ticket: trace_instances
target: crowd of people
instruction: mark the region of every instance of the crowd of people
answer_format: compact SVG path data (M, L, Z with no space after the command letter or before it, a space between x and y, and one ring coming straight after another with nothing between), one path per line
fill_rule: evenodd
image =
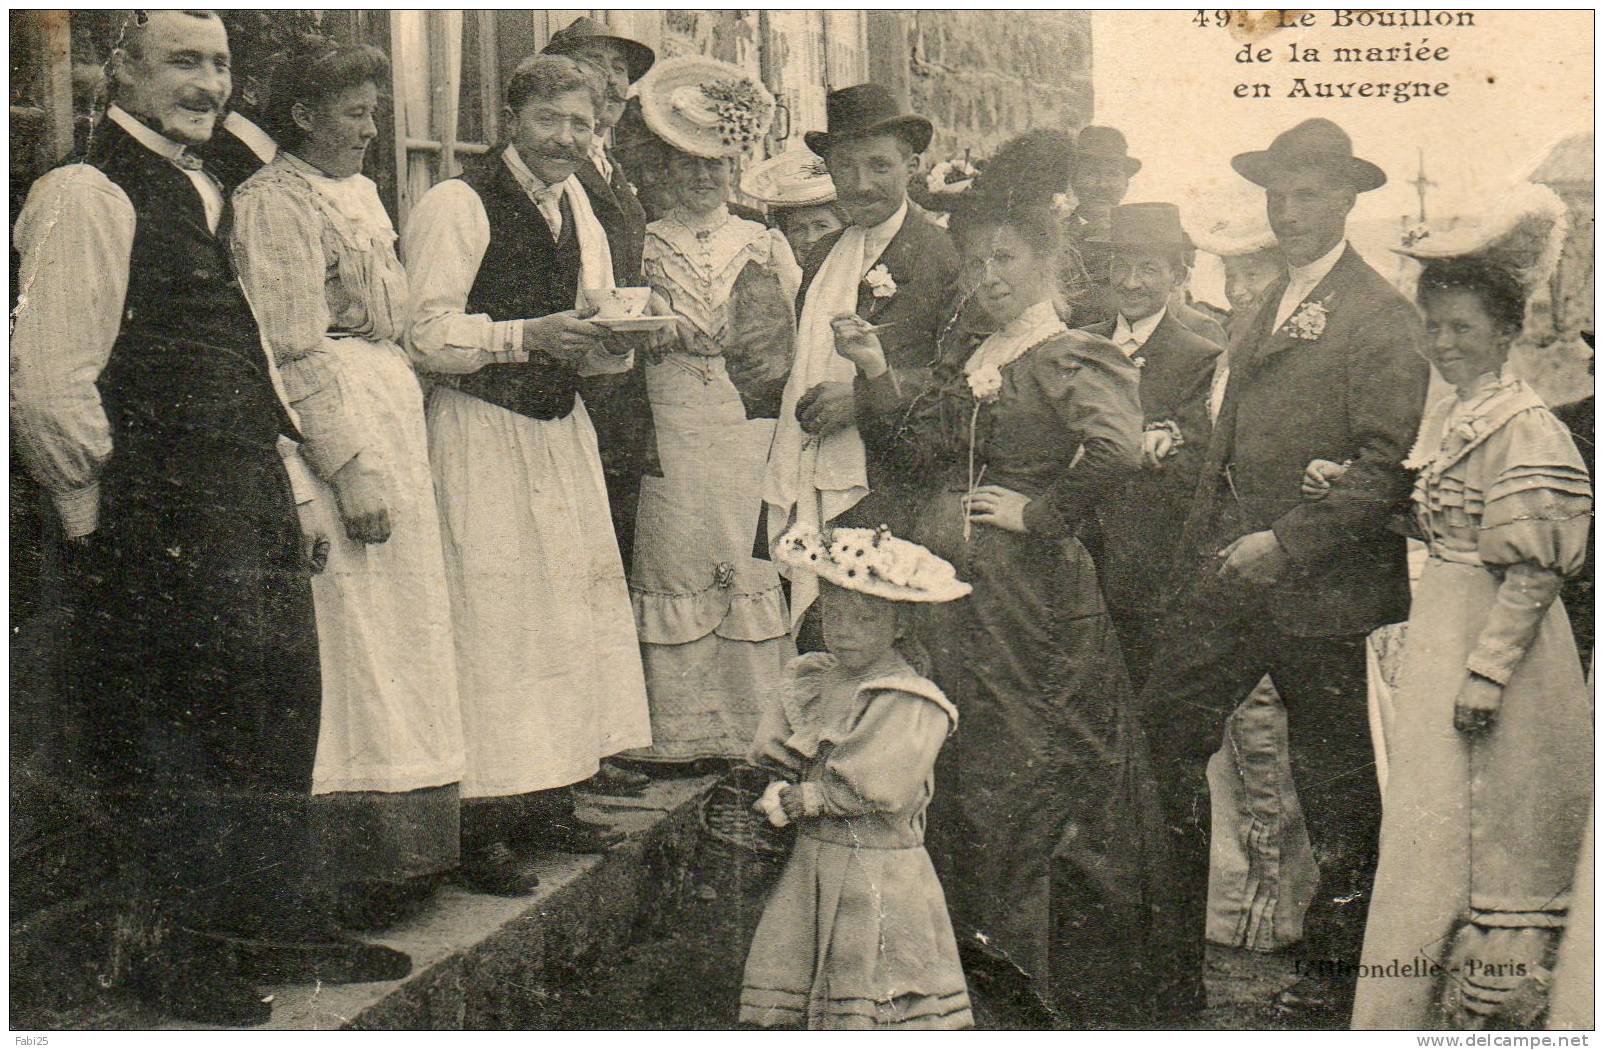
M1140 163L1119 131L1034 129L1007 143L962 181L917 188L932 122L867 83L833 91L806 144L736 174L765 135L776 104L741 68L696 56L659 61L649 48L581 17L507 78L504 140L428 191L399 233L362 172L389 72L381 51L328 42L282 58L256 122L230 110L229 46L223 23L205 12L153 12L125 35L109 66L111 101L85 155L35 183L14 229L21 280L13 319L12 424L26 465L50 495L66 539L72 690L86 699L92 745L82 767L110 808L124 877L119 977L177 1017L255 1026L269 1019L260 986L289 979L366 982L406 975L406 955L352 934L387 926L422 906L444 875L486 894L525 895L536 851L603 852L621 840L575 810L579 790L638 793L654 776L749 761L773 778L759 811L797 836L749 952L740 1022L810 1028L968 1028L971 987L1025 1024L1166 1025L1203 1010L1205 936L1251 948L1299 947L1300 981L1280 997L1314 1024L1413 1028L1530 1024L1584 976L1560 957L1568 913L1592 913L1575 875L1590 824L1591 708L1580 657L1557 596L1590 547L1591 479L1571 435L1506 364L1530 294L1551 267L1563 211L1540 195L1515 194L1478 222L1397 249L1423 264L1411 303L1348 243L1348 214L1387 179L1336 123L1313 119L1232 166L1264 193L1264 218L1208 247L1225 260L1229 313L1190 300L1198 247L1174 204L1123 202ZM1408 621L1395 725L1374 744L1367 714L1366 635ZM672 199L650 215L608 142L632 95ZM1408 537L1430 552L1411 598ZM1454 392L1427 411L1433 366Z

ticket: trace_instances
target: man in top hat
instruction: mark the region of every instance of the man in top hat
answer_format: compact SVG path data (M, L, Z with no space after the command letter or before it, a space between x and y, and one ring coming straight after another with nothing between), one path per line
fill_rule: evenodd
M1077 201L1076 209L1065 219L1062 279L1070 298L1070 323L1083 328L1113 320L1116 307L1108 281L1108 264L1111 256L1110 233L1111 212L1125 199L1132 177L1142 169L1142 161L1129 156L1126 138L1118 129L1093 125L1082 130L1077 137L1071 163L1070 182ZM1217 321L1187 303L1184 281L1173 291L1171 316L1185 328L1223 347L1226 335ZM1190 246L1184 260L1189 271L1194 259Z
M1268 149L1238 155L1231 163L1239 173L1266 190L1267 217L1290 271L1269 290L1236 357L1182 540L1183 590L1172 605L1143 696L1147 732L1178 854L1175 886L1194 934L1173 963L1171 1004L1199 1006L1208 862L1204 769L1226 718L1267 673L1288 708L1292 763L1311 838L1322 857L1323 889L1307 916L1306 947L1312 959L1353 961L1363 935L1363 910L1376 860L1380 805L1367 722L1365 637L1373 628L1406 618L1410 599L1403 538L1388 529L1389 517L1409 495L1412 479L1402 465L1420 423L1428 378L1418 317L1412 306L1347 244L1345 226L1358 194L1385 184L1382 169L1354 156L1349 136L1329 120L1314 118L1278 136ZM1344 1011L1353 981L1312 977L1285 995L1286 1005ZM1313 458L1352 464L1323 501L1309 502L1299 496L1302 471Z
M891 368L917 368L931 365L957 271L956 256L946 232L907 197L907 183L934 131L927 118L902 112L889 91L877 84L863 84L834 91L827 97L827 130L806 132L805 145L824 160L849 226L819 241L803 263L797 350L786 387L764 486L766 533L758 538L765 547L794 521L817 525L830 521L900 528L912 498L876 461L880 415L852 364L837 353L832 320L854 314L881 327L878 337ZM793 624L804 614L817 592L817 582L793 570L791 608Z
M86 708L85 766L109 816L126 899L117 934L129 986L158 1009L193 1021L254 1026L270 1019L260 985L299 978L395 979L410 970L406 955L344 939L304 894L308 818L321 703L318 648L303 540L279 439L297 437L227 250L230 201L194 152L211 138L230 92L229 43L222 21L208 11L151 11L129 27L110 61L112 101L83 161L58 167L34 184L15 228L26 295L16 311L12 350L12 419L24 462L52 498L64 536L66 569L75 608L69 675Z
M1222 348L1183 327L1175 317L1170 298L1190 273L1185 261L1191 245L1175 205L1166 203L1120 205L1111 212L1109 280L1117 317L1084 330L1113 341L1140 369L1140 391L1144 420L1143 470L1118 495L1102 501L1097 512L1096 535L1088 537L1134 687L1141 688L1164 604L1170 595L1171 569L1211 429L1207 400L1215 362Z

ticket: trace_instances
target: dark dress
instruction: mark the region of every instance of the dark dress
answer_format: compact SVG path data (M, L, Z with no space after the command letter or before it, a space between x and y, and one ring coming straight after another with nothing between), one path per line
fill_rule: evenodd
M1001 394L977 413L957 354L946 357L927 390L913 398L896 431L896 465L929 486L912 537L951 561L975 591L964 600L928 609L919 636L931 656L933 676L959 707L962 723L938 764L939 791L931 812L931 841L966 955L1010 962L1030 977L1041 996L1079 1022L1093 1016L1129 1019L1147 998L1145 952L1162 842L1145 746L1133 715L1131 690L1091 559L1073 533L1099 499L1137 469L1142 422L1135 367L1106 339L1059 330L1003 368ZM1025 535L977 524L966 542L960 501L968 483L971 418L976 422L975 468L985 480L1032 497Z

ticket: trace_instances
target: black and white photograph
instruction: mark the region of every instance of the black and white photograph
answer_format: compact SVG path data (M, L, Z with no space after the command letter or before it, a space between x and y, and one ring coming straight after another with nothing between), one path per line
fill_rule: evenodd
M1595 1026L1594 669L1595 11L1398 9L10 10L9 1023L15 1046L230 1036L280 1044L315 1032L1065 1031L1107 1046L1147 1033L1347 1032L1343 1045L1585 1048Z

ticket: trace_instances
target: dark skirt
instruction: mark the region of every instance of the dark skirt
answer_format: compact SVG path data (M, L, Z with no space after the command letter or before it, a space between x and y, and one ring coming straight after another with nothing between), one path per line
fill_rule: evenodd
M86 773L103 798L119 835L120 859L140 871L146 895L183 920L200 925L251 926L261 914L295 906L295 887L306 872L307 812L319 724L320 682L315 624L296 511L282 461L275 449L233 443L198 431L174 431L123 440L102 479L100 528L69 554L77 614L69 678L86 711Z
M966 543L961 532L960 492L948 492L926 505L916 538L952 562L975 590L966 600L927 607L919 635L932 660L933 677L959 707L960 725L939 759L928 837L952 906L960 944L1026 973L1044 999L1076 1019L1136 1019L1151 1005L1150 939L1160 924L1155 909L1165 856L1160 813L1125 668L1091 560L1078 540L1052 541L978 525Z
M398 792L341 792L315 796L311 804L313 881L319 888L330 889L345 883L370 882L399 883L452 870L459 861L459 785L449 785Z

